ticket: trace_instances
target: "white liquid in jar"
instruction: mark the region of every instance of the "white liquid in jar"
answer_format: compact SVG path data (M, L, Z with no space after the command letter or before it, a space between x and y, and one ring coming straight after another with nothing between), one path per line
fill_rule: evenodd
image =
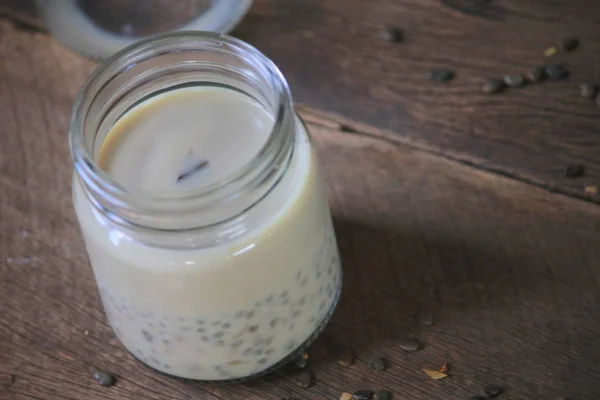
M126 348L148 365L169 374L192 379L213 380L241 378L261 372L278 363L311 339L325 324L337 300L341 283L341 268L326 197L314 153L302 124L298 122L292 159L286 173L269 194L251 209L254 225L241 237L202 249L175 249L146 245L112 224L91 205L77 179L74 186L75 205L107 316L114 331ZM233 90L211 87L197 87L171 91L154 97L135 107L114 124L98 152L98 163L113 179L127 189L140 192L162 192L196 188L217 183L248 163L266 142L274 123L273 118L257 101ZM202 163L202 167L188 175L180 177ZM175 232L184 241L186 234Z

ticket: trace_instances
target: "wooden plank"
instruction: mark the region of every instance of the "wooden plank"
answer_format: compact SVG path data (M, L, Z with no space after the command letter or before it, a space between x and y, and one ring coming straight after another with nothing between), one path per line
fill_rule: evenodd
M599 201L597 197L584 194L584 186L600 181L600 155L598 107L594 102L580 97L577 83L597 82L600 41L597 35L600 3L592 0L529 1L517 0L316 0L289 1L257 0L250 13L234 33L258 47L279 65L290 82L297 101L346 118L348 123L358 122L379 128L390 139L434 152L441 155L544 187ZM551 62L563 62L572 73L569 81L534 85L495 96L486 96L480 92L482 79L524 72L535 66ZM564 37L573 35L581 37L581 48L574 52L547 59L541 53L550 46L562 44ZM452 83L436 85L428 81L425 73L436 66L456 69L457 77ZM406 35L404 43L390 44L380 39L381 31L388 26L398 26ZM564 175L565 165L577 162L587 166L587 177L567 180Z
M600 251L596 235L600 226L600 209L596 206L498 176L368 134L350 134L339 130L337 122L304 108L302 114L309 123L331 192L331 202L345 271L344 290L338 310L321 339L311 349L310 367L317 379L313 388L301 389L294 384L294 371L284 371L247 383L223 386L184 382L162 376L141 365L121 347L106 324L70 201L70 166L66 138L70 109L74 96L93 64L76 56L43 35L17 32L7 23L0 23L0 210L0 399L218 399L338 398L340 391L364 388L388 388L397 398L438 400L467 398L487 382L495 382L507 388L506 399L570 397L576 399L596 399L600 389L600 369L595 360L600 348L595 334L600 330L600 272L597 267ZM114 371L120 378L114 387L104 389L93 382L89 373L94 367ZM346 369L337 364L335 352L348 346L358 353L358 363ZM436 368L446 361L451 364L449 379L431 382L420 368ZM406 355L399 347L399 338L412 333L423 343L423 350ZM411 314L420 309L431 310L436 320L431 328L416 325ZM364 364L373 354L388 358L390 369L381 372L369 371Z

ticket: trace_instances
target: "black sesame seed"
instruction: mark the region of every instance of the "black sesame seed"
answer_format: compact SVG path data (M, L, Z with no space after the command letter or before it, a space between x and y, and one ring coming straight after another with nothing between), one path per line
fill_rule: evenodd
M112 374L105 371L98 370L93 372L92 376L95 381L102 386L108 387L113 385L115 382L115 376Z
M565 51L569 52L574 50L578 48L579 44L580 43L578 38L576 37L569 37L571 38L566 38L563 43L563 47Z
M171 345L171 341L167 339L163 339L162 341L165 346L169 346Z
M253 312L255 311L250 311L246 313L246 318L249 319L253 318L255 313Z
M412 352L420 349L420 345L418 341L414 339L408 338L409 339L404 339L400 341L399 346L402 350L409 352Z
M236 340L231 343L231 347L234 349L240 348L244 341L242 340L244 339L239 339L237 340Z
M253 333L257 332L259 328L259 326L257 325L253 325L249 327L248 328L248 332Z
M594 84L581 84L580 86L580 90L581 96L588 99L592 99L595 98L598 89L596 85Z
M300 355L293 360L293 363L296 368L302 369L306 367L307 363L307 358L303 356L305 355Z
M568 76L568 72L562 65L558 64L551 64L553 65L546 66L545 69L546 74L551 78L558 79L566 78Z
M368 360L368 368L374 370L385 370L386 364L384 359L380 357L373 357Z
M420 311L415 314L415 321L420 325L425 326L429 326L433 325L433 317L431 313L424 311Z
M373 397L374 400L391 400L392 396L390 391L384 390L380 390L376 391Z
M223 323L221 326L222 329L226 329L225 330L230 328L231 326L231 324L229 323Z
M503 389L499 386L498 385L490 384L491 385L486 385L483 389L483 394L488 398L493 398L497 396L502 393Z
M486 94L493 94L501 92L505 87L505 85L504 81L496 79L489 79L484 82L484 83L482 87L482 92Z
M293 319L298 318L296 317L300 316L301 312L298 310L296 310L292 312L291 317Z
M419 325L424 326L429 326L433 325L433 316L430 312L424 311L418 311L415 315L415 320Z
M212 336L216 339L219 339L223 337L225 333L226 332L220 331L218 332L217 332Z
M251 348L247 348L243 351L242 355L246 356L251 354L253 351L253 349Z
M341 353L339 358L338 359L338 364L344 367L347 367L353 364L355 356L354 352L350 349L346 349Z
M524 86L526 82L525 78L521 75L517 75L509 75L505 76L503 80L504 80L505 84L510 87L516 88Z
M541 81L545 76L545 69L542 67L537 67L530 70L527 74L527 79L531 82L533 83Z
M204 333L205 332L205 328L201 327L200 327L196 329L196 332L200 333Z
M311 373L307 371L302 371L298 376L296 380L296 384L301 387L303 388L307 388L311 386L312 384L312 375Z
M577 178L583 176L585 173L585 168L583 165L579 164L569 164L565 169L564 173L566 178Z
M201 325L202 325L206 322L204 320L200 319L199 318L196 322L196 324Z
M436 68L438 69L433 69L428 72L427 75L428 79L429 79L434 82L446 82L451 80L455 77L455 73L454 70L447 68Z
M142 330L141 332L145 340L149 342L153 342L154 338L152 334L149 332L145 330Z
M401 30L395 27L389 27L387 28L381 32L381 38L385 41L391 43L397 43L402 41L403 39L403 34Z
M373 391L367 390L357 390L359 391L354 392L352 396L353 399L358 400L371 400L374 394Z
M288 296L288 292L289 291L285 290L281 293L281 297L286 297Z
M300 283L301 286L306 286L308 282L308 277L304 277Z
M272 329L276 327L279 321L279 318L275 318L270 321L270 326Z
M266 355L270 355L274 353L275 349L271 349L273 348L265 350L264 354Z

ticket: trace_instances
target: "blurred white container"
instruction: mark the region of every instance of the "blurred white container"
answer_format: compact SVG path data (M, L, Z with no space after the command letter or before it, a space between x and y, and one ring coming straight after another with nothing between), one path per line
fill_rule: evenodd
M99 59L107 58L119 50L139 40L158 33L181 30L197 30L227 33L233 29L247 12L253 0L36 0L37 10L50 33L61 42L88 57Z

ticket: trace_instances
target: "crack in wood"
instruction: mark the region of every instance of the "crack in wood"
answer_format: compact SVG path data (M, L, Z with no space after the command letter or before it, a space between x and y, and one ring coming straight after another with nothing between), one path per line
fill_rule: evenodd
M44 27L38 20L33 17L28 16L15 14L8 10L0 8L0 21L4 20L8 22L17 30L23 32L32 33L39 33L47 35L48 33Z
M337 127L333 127L328 124L317 121L311 120L311 123L328 130L338 130L344 133L372 139L390 145L398 147L404 146L413 150L420 151L436 157L455 162L464 166L495 175L500 176L546 190L550 193L557 193L573 199L579 200L596 205L600 205L600 199L596 199L585 195L585 191L580 195L575 194L549 184L533 180L515 173L500 168L496 168L478 163L471 160L428 148L420 146L416 143L409 143L392 139L392 138L374 133L369 133L354 127L347 123L339 123Z
M441 2L443 5L458 11L464 14L470 15L494 21L504 21L506 14L505 9L494 4L494 0L442 0Z

